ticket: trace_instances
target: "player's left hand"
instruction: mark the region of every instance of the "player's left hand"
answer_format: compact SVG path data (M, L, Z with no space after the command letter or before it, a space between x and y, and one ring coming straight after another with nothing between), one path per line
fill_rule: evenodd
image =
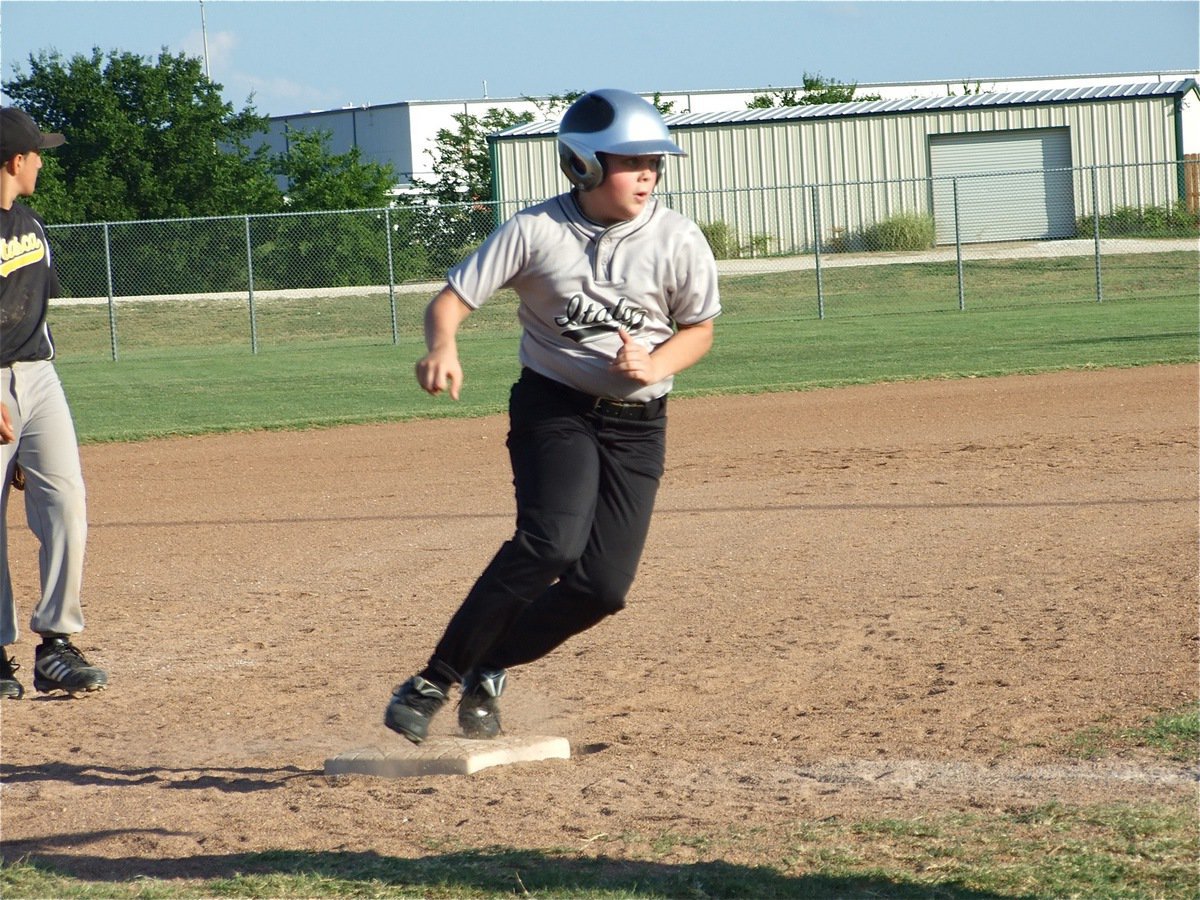
M657 373L653 359L648 349L639 343L622 328L617 331L622 341L622 346L611 364L613 369L624 376L644 385L653 384L662 379Z

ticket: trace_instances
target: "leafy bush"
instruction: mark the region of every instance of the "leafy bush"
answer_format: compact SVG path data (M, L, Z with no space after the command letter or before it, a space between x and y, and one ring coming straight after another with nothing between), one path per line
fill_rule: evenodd
M862 233L862 241L867 249L879 251L899 251L932 249L935 244L935 227L933 217L927 214L903 213L865 228Z
M763 234L751 235L749 242L739 249L739 256L748 256L754 258L760 258L769 255L771 236Z
M771 237L764 234L752 235L746 245L739 245L728 224L722 221L698 225L713 251L715 259L724 259L757 258L767 256L769 252Z
M857 231L850 232L839 228L834 230L834 236L822 242L822 248L825 252L834 253L877 251L905 251L930 249L935 246L935 224L931 214L901 213Z
M387 283L386 234L381 216L357 212L323 213L316 219L306 216L271 217L257 220L253 227L255 237L254 268L255 287L262 289L306 288L315 285L334 287Z
M727 259L731 258L730 248L731 240L729 225L722 221L711 222L699 226L709 244L716 259Z
M1101 237L1162 237L1178 235L1192 236L1200 233L1200 215L1189 211L1184 200L1169 206L1136 207L1132 206L1117 207L1111 212L1100 217L1099 230ZM1096 224L1094 216L1084 216L1077 219L1076 228L1077 234L1082 237L1090 237L1095 234Z

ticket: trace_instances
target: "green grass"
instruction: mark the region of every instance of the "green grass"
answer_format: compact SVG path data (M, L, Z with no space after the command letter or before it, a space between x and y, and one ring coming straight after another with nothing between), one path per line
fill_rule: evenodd
M884 265L824 266L821 279L824 315L829 318L915 312L955 311L959 309L958 268L954 261ZM1057 303L1097 303L1097 275L1094 258L1087 256L1062 256L1043 259L1027 258L963 261L963 309L976 311L995 308L1042 307ZM1197 299L1198 254L1194 252L1161 253L1103 256L1100 276L1102 301ZM794 273L746 276L725 280L721 283L768 315L814 317L818 315L817 281L814 270Z
M1123 268L1110 264L1105 303L1089 299L1083 281L1095 277L1088 261L1059 259L975 264L971 300L959 311L952 264L919 264L830 270L825 319L817 318L812 272L729 277L722 284L725 312L718 321L716 345L707 358L677 379L677 396L794 390L885 381L965 377L1195 361L1200 356L1195 252L1132 256ZM405 295L398 301L395 344L386 296L263 302L257 308L258 353L251 353L249 317L244 304L210 302L122 304L118 306L118 362L111 361L106 307L56 308L51 324L61 349L59 367L84 443L239 430L302 428L444 416L475 416L501 412L517 368L515 299L505 293L470 317L459 342L467 377L461 403L429 398L416 387L411 368L424 349L420 326L425 296Z
M1123 750L1135 748L1147 749L1172 761L1196 764L1200 759L1200 703L1179 709L1164 711L1148 719L1140 727L1123 729L1113 727L1105 723L1099 723L1072 736L1069 748L1072 755L1086 759L1096 759Z
M1200 846L1192 807L1091 805L1078 807L1052 802L1036 806L938 814L908 820L837 818L762 826L733 825L714 834L670 831L594 836L589 854L567 849L521 850L505 848L435 847L414 858L389 857L370 852L279 851L228 855L207 861L213 874L204 879L172 878L155 859L114 861L111 866L125 874L95 881L73 878L53 868L18 861L0 869L4 897L157 898L230 897L411 897L444 898L567 897L597 900L612 898L880 898L1062 898L1194 898L1198 884L1195 863Z

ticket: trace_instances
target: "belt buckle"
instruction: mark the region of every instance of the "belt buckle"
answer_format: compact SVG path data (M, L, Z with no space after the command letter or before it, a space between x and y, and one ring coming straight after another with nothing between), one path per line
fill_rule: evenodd
M644 412L647 404L639 402L617 400L601 397L597 397L593 405L593 411L603 415L608 415L615 418L639 418L644 417Z

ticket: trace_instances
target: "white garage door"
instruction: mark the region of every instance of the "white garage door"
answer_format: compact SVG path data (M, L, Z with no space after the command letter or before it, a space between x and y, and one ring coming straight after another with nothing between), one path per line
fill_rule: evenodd
M937 241L942 244L955 243L955 188L957 184L958 227L963 243L1071 237L1075 233L1069 129L1065 128L929 136L933 202Z

